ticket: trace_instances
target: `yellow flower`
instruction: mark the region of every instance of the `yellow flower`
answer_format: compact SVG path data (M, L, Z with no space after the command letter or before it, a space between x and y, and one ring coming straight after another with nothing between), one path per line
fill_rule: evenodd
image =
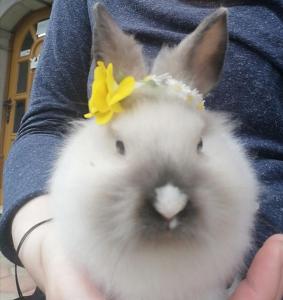
M197 104L197 109L203 111L201 110L205 110L205 101L203 100Z
M120 102L132 93L134 89L135 85L135 79L131 76L126 77L118 84L115 80L113 73L113 66L111 62L106 68L103 62L98 61L94 73L94 80L92 86L92 94L89 100L88 105L89 109L89 113L84 115L85 118L89 118L96 117L96 124L105 124L109 122L113 117L114 113L118 113L123 110Z

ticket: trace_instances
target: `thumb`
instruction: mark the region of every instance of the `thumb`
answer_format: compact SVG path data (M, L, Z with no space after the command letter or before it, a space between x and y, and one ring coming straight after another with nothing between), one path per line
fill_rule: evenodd
M271 237L266 241L255 257L245 279L242 281L237 289L230 299L231 300L247 300L245 299L254 300L280 300L283 295L283 235L278 234Z

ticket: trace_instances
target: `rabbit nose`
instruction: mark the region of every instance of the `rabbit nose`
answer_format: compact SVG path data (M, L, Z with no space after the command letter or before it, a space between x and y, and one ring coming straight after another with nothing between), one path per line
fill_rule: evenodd
M155 189L156 196L155 199L154 204L153 204L157 212L162 215L165 219L170 220L171 220L180 212L184 209L188 201L188 196L184 193L177 187L171 184L166 184L165 186L159 187Z

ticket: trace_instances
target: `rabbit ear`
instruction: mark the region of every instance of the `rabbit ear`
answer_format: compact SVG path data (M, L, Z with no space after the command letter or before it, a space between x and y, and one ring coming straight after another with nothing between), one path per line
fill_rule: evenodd
M217 82L220 76L224 61L228 38L227 29L227 9L223 8L220 8L201 23L192 34L188 35L179 45L172 49L168 48L163 48L156 59L153 66L152 73L155 74L169 73L177 79L187 82L191 87L196 88L205 96Z
M115 76L117 79L122 76L129 75L133 76L137 79L143 78L146 74L144 61L142 53L142 48L135 40L132 36L126 34L120 29L111 16L102 5L99 3L95 5L94 12L94 17L96 25L94 30L93 47L94 57L96 61L101 60L106 63L104 64L113 63Z

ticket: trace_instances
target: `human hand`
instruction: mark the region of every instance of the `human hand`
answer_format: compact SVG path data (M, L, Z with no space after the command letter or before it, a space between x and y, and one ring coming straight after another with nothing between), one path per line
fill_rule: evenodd
M283 234L278 234L269 238L264 244L255 257L245 279L240 284L230 299L231 300L281 300L283 296Z
M61 245L53 231L53 224L49 224L48 229L42 243L41 250L41 258L44 282L42 284L47 300L67 300L71 299L78 300L103 300L103 298L95 287L90 281L86 273L78 267L74 265L66 255Z
M247 278L242 281L230 300L281 300L283 296L283 235L274 235L267 240L264 245L257 254L247 274ZM44 240L43 253L42 260L44 265L46 265L45 269L49 275L46 281L47 287L47 300L75 299L86 300L90 299L95 300L104 300L92 284L88 280L86 275L74 269L62 250L60 245L55 248L56 241L53 234L52 234Z
M56 240L56 236L53 232L52 222L38 227L24 243L20 252L20 258L23 263L41 290L45 292L47 300L63 300L67 299L92 300L104 300L97 290L90 282L86 274L74 266L66 256L61 246L60 242ZM257 254L247 274L247 278L242 281L229 300L281 300L283 293L283 235L274 235L266 241L264 245ZM25 232L35 224L45 219L51 218L47 208L48 196L42 196L30 202L18 212L13 222L12 233L15 246L16 248Z
M89 280L85 272L78 267L68 258L63 249L59 240L54 232L54 226L52 222L41 225L31 232L23 244L19 254L21 261L39 288L44 292L47 300L67 300L71 299L78 300L104 300L95 287ZM48 210L48 196L42 196L28 203L19 211L14 219L12 227L12 234L15 247L16 248L25 232L40 221L50 218Z
M55 235L51 233L45 237L42 250L42 261L45 272L45 291L48 300L80 299L81 300L103 300L101 295L89 281L83 272L78 272L66 257L60 245L55 239ZM247 278L242 281L230 300L281 300L283 296L283 235L274 235L266 241L264 245L257 254L247 274Z

